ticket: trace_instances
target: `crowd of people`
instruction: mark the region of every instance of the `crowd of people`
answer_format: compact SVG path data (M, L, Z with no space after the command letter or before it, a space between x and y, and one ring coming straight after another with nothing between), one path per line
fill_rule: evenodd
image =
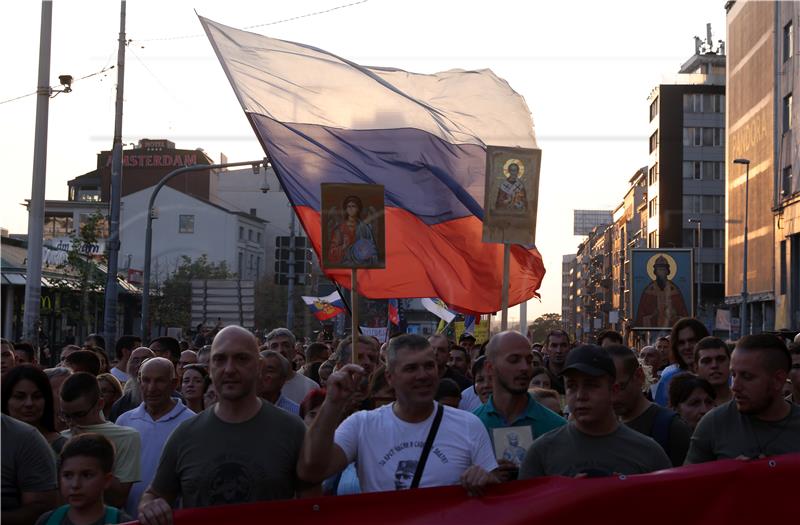
M618 332L600 332L594 344L576 344L565 331L554 330L542 341L532 341L516 331L500 332L480 346L468 332L454 342L443 335L398 334L384 344L363 334L337 341L302 342L289 329L277 328L260 337L239 326L201 328L192 343L161 336L143 345L139 336L127 335L118 338L110 361L102 337L92 334L82 346L63 346L56 367L43 368L32 345L2 340L2 521L9 524L86 525L138 520L145 525L171 524L173 509L461 484L470 496L481 496L489 485L542 476L592 477L639 474L721 459L749 460L800 451L800 334L793 343L769 334L748 335L731 344L711 335L696 318L678 320L669 334L640 349L628 348Z

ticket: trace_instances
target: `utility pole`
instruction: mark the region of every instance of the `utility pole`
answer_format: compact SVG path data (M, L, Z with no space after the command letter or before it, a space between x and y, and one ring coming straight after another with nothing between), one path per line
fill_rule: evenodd
M125 52L126 40L125 29L126 7L126 0L121 0L120 25L118 48L117 69L118 76L117 81L115 118L112 157L109 238L107 244L107 280L105 296L104 319L104 335L108 352L111 358L115 357L115 341L117 333L117 313L118 291L117 283L118 263L118 256L120 245L120 214L122 163L122 126Z
M295 214L294 209L290 207L289 242L288 282L288 299L286 320L287 328L292 331L294 320L294 286L296 274L295 271Z
M695 264L696 268L696 303L694 315L696 318L700 318L700 312L702 301L702 265L700 258L702 227L701 229L702 220L700 217L695 219L689 219L689 223L694 223L697 225L696 232L696 250L695 254L696 260Z
M738 158L733 161L734 164L742 164L746 165L745 182L744 230L743 233L742 290L741 292L742 302L740 318L740 338L749 334L748 303L748 229L749 201L749 170L750 160L745 158Z
M25 299L23 323L23 339L32 342L38 349L38 325L40 314L44 209L46 177L47 143L49 103L51 92L49 83L52 17L52 0L42 0L38 81L33 169L31 198L29 206L28 231L28 248L27 253Z

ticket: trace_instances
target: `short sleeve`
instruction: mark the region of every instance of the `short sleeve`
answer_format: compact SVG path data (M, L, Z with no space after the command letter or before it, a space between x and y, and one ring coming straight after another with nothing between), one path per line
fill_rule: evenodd
M713 419L707 415L700 420L691 438L687 455L684 464L693 464L713 461L717 459L713 451Z
M114 468L114 476L122 483L131 483L140 481L140 468L141 438L138 431L131 429L130 435L125 436L125 446L120 446L116 453Z
M486 428L478 418L475 416L470 419L470 431L472 447L472 464L477 465L490 472L494 470L498 467L493 448Z
M366 415L368 411L359 411L346 418L335 431L334 443L340 447L345 454L348 463L354 462L358 455L358 443L360 434L363 427L363 419Z
M529 479L547 475L542 461L546 440L540 439L535 440L527 452L520 467L519 475L519 479Z
M164 445L157 469L154 477L149 487L158 495L163 496L175 497L181 494L181 489L180 480L177 469L178 447L182 439L181 427L179 426L169 437Z
M16 472L15 484L20 493L45 492L57 489L57 478L55 457L52 449L43 436L36 429L31 429L27 436L22 439L15 458Z

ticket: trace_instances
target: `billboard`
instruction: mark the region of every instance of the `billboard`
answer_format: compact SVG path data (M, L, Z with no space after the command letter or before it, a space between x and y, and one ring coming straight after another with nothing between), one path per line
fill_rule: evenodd
M693 261L691 249L633 249L631 264L631 286L633 329L648 329L669 330L678 319L691 315L693 300Z

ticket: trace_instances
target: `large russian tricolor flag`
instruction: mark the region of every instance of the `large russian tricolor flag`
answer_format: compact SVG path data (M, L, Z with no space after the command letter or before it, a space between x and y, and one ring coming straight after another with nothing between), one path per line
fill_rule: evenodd
M481 242L487 145L536 148L532 119L524 99L489 70L470 71L452 70L435 74L417 74L395 69L364 67L317 48L234 29L201 17L202 24L234 90L318 254L321 253L320 183L372 183L385 185L386 225L386 269L359 271L358 292L371 298L439 297L450 306L464 312L489 313L501 308L502 245ZM535 296L545 272L541 257L534 247L512 246L509 299L512 306ZM349 270L324 270L329 277L349 288Z

